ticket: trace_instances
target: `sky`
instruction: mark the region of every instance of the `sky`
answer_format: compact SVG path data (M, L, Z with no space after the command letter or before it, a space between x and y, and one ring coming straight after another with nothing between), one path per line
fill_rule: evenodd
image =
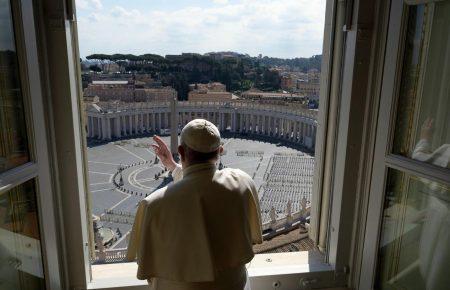
M82 58L94 53L126 53L137 54L152 53L161 55L178 54L185 52L203 53L215 51L234 51L255 56L260 55L285 58L304 57L321 54L326 0L76 0L80 54Z

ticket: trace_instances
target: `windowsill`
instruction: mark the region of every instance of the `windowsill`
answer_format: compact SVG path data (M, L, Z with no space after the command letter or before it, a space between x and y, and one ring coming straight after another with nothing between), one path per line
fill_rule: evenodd
M332 270L330 266L322 263L323 256L317 252L308 252L294 252L266 254L257 254L254 258L247 266L249 275L251 281L260 277L279 275L296 275L297 279L299 274L315 272L326 272ZM137 264L134 262L130 263L121 263L97 265L92 265L92 271L93 281L88 284L88 289L106 289L110 290L127 289L148 289L147 280L136 280Z

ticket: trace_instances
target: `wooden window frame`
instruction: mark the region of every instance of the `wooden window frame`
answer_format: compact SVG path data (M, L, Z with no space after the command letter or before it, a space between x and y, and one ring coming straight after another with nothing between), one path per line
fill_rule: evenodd
M387 176L389 169L395 169L405 173L415 175L445 184L450 186L450 174L448 169L438 167L434 165L418 161L392 153L393 140L397 110L397 101L399 97L399 93L403 63L404 41L406 37L405 33L408 17L408 6L436 2L431 0L393 0L390 10L389 23L383 72L383 80L381 84L381 93L375 144L369 199L370 208L368 208L363 245L361 264L359 270L359 279L356 283L360 289L373 289L376 275L382 220L383 206Z

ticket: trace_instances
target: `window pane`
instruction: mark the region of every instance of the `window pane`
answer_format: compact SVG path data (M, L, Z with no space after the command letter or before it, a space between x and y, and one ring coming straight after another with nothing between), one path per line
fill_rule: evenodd
M20 85L18 61L16 52L10 2L6 0L0 0L0 173L4 171L22 164L26 163L29 159L26 128L24 114L23 99Z
M450 264L450 187L424 178L411 175L395 170L389 170L386 190L380 246L377 285L376 289L447 289L450 284L450 276L448 272Z
M450 125L450 26L450 1L444 1L434 4L412 6L410 9L406 37L403 69L397 115L393 152L418 160L431 163L443 167L447 167L450 153Z
M45 289L39 231L36 198L36 193L34 179L23 184L0 195L0 289Z

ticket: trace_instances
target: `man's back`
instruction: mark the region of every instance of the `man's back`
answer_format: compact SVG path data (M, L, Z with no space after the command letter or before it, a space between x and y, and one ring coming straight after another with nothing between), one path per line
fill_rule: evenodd
M160 278L154 284L166 284L171 281L198 282L214 281L221 278L222 274L228 271L229 279L221 279L229 283L242 283L243 265L251 260L253 256L252 243L261 242L260 216L256 189L253 181L247 174L240 170L232 169L217 170L213 164L203 163L188 167L184 170L181 179L180 169L174 171L175 183L157 191L144 200L140 205L136 219L142 219L138 230L133 227L133 233L131 239L139 240L142 245L135 245L130 241L131 253L134 246L138 252L138 279ZM137 239L136 231L140 232L142 237Z

